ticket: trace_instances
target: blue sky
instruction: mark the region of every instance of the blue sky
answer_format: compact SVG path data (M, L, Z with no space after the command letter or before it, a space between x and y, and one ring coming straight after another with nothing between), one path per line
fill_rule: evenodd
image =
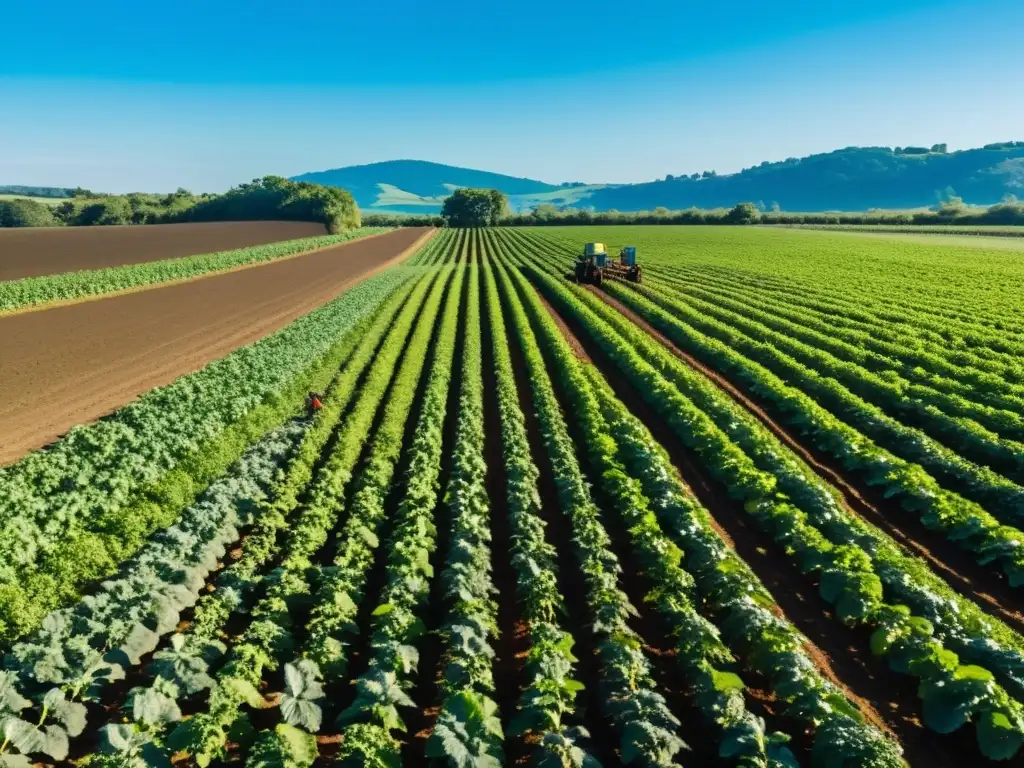
M268 172L282 175L395 158L426 159L553 181L634 181L709 169L730 172L752 164L856 144L906 145L945 142L955 148L1024 137L1024 45L1024 5L1017 0L962 2L899 0L676 2L407 2L351 9L338 2L241 0L147 4L114 0L101 4L6 0L0 32L0 184L82 185L111 191L189 189L215 191Z

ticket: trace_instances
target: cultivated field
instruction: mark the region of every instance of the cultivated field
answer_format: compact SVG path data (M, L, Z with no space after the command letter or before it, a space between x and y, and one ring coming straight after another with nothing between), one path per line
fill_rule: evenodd
M133 226L116 226L0 229L0 281L162 260L326 234L324 225L308 222L257 221Z
M74 425L96 419L155 386L163 386L178 377L278 329L340 294L346 287L396 260L424 234L424 230L406 229L288 260L169 286L0 318L0 401L4 402L0 414L0 463L8 462L56 438Z
M1024 532L1024 267L1012 251L850 234L751 228L596 227L441 231L410 260L381 272L307 316L0 471L0 614L3 753L49 763L88 757L90 765L399 766L813 766L965 766L1021 758L1024 702ZM601 290L565 279L586 240L639 246L642 285L606 281ZM323 410L309 416L301 404L307 390L322 392ZM225 276L260 274L316 259L310 256Z

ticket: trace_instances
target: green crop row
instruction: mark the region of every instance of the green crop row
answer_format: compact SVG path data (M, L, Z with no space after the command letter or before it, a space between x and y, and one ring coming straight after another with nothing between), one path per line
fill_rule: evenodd
M419 643L426 631L422 616L434 576L431 559L437 543L437 525L433 517L439 496L443 437L465 273L462 267L441 267L446 271L455 270L445 308L436 331L436 338L420 411L407 452L408 467L401 500L394 516L387 546L386 580L371 619L367 669L353 682L357 692L353 703L338 716L346 760L363 765L382 765L401 758L396 734L408 731L399 713L399 707L416 705L409 695L419 663Z
M734 670L737 662L720 637L718 629L697 612L693 600L698 589L694 576L682 569L682 552L662 527L662 521L675 528L683 545L700 554L697 564L716 566L727 560L721 542L707 526L706 512L700 517L705 529L702 540L695 541L696 504L684 502L664 459L653 447L651 436L639 437L623 422L629 412L607 393L607 386L594 369L584 370L535 296L530 302L535 325L539 327L567 400L566 409L580 425L584 445L600 481L634 544L635 559L653 587L648 599L665 618L676 641L677 659L709 726L719 728L719 754L741 765L795 766L785 733L767 734L764 722L744 709L743 682ZM772 682L773 693L790 706L789 713L815 732L814 753L816 763L827 759L883 765L903 765L898 748L873 727L837 688L824 680L805 655L798 632L764 608L774 603L763 587L736 565L735 555L731 565L712 573L698 571L702 587L718 595L717 614L729 611L734 642L745 650L751 667ZM630 477L624 453L604 415L607 411L616 414L620 433L634 449L631 465L646 482ZM597 393L603 389L607 394L600 400Z
M529 644L525 665L526 682L518 698L516 715L509 738L520 738L532 745L533 762L540 765L563 765L563 757L589 758L577 742L582 733L572 724L581 683L574 678L578 661L573 654L574 638L560 623L567 611L558 582L557 553L553 544L547 539L538 487L539 471L532 456L524 414L521 408L495 273L486 253L483 272L497 404L506 478L505 495L510 533L510 560L516 576L516 593Z
M841 397L855 412L872 411L872 419L857 427L898 454L910 446L916 446L915 457L904 457L926 466L933 456L938 456L943 472L951 461L957 465L953 473L962 483L1010 509L1019 509L1024 502L1024 489L1013 487L986 467L992 467L1015 481L1024 478L1024 445L992 432L973 419L948 414L941 409L949 398L922 387L908 391L910 383L896 376L873 373L880 368L875 359L858 360L858 348L840 349L837 356L826 350L836 345L825 333L816 332L802 333L798 327L775 319L771 311L761 310L721 297L708 301L681 292L668 281L659 280L640 287L647 290L655 289L658 295L647 295L656 302L661 295L673 305L667 309L700 318L700 330L713 335L724 327L746 339L773 346L780 354L776 367L784 367L787 374L791 371L815 371L815 381L825 377L834 379L850 393Z
M444 497L451 533L440 579L446 616L443 628L443 669L440 680L441 702L436 722L426 746L426 756L440 760L462 753L499 767L503 760L503 733L494 696L495 686L492 666L497 654L492 643L498 632L496 590L491 573L490 505L485 484L485 454L479 251L474 248L472 262L469 266L458 413L451 474Z
M842 413L856 426L849 426L820 405L805 391L822 397L825 391L837 400L844 398L842 386L816 378L794 363L786 368L787 383L758 363L782 357L772 346L747 340L726 329L717 329L716 337L697 337L699 325L705 325L690 310L642 285L635 292L612 285L608 290L687 350L745 383L749 388L777 403L787 420L813 436L817 446L840 460L846 468L864 475L868 484L880 486L888 497L895 498L908 513L919 515L924 526L941 532L960 547L974 554L981 564L997 564L1007 576L1011 587L1024 585L1024 532L1002 523L979 505L945 489L919 465L903 460L871 441L854 427L866 425L874 432L884 424L908 445L907 452L922 459L916 447L924 438L902 432L870 408L857 408L863 402L846 392ZM948 463L947 473L955 472L956 454L943 453L933 446L926 456L928 467L943 459ZM1008 506L1004 516L1013 518L1013 509L1023 503L1018 492L1015 504L1005 501Z

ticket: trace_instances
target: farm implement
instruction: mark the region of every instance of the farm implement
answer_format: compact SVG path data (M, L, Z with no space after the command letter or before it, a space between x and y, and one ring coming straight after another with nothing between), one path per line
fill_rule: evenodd
M612 278L640 283L642 271L640 265L636 263L636 249L633 245L622 248L617 262L610 259L603 243L587 243L576 261L574 275L575 281L580 284L591 284L600 286L605 278Z

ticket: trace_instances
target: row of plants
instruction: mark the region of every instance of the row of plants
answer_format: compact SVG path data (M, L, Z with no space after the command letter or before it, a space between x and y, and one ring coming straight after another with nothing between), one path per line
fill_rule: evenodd
M505 474L505 497L510 535L508 556L516 578L516 594L528 644L522 672L522 682L514 719L507 713L506 743L511 738L526 746L532 764L544 767L580 766L593 764L594 759L586 750L588 734L578 723L577 699L584 686L575 676L578 662L572 651L576 641L563 623L567 613L564 594L560 591L556 549L547 536L538 484L540 474L531 452L525 416L522 410L494 271L487 253L483 253L482 273L493 364L493 373Z
M722 328L713 338L702 333L691 311L643 285L634 291L613 284L607 290L686 350L738 380L750 390L774 403L787 421L812 436L817 447L840 460L845 468L863 476L868 484L882 488L887 497L895 498L904 510L919 517L925 527L940 532L963 549L972 553L982 565L998 565L1014 588L1024 583L1024 534L1018 528L1006 525L979 505L942 487L922 466L896 456L836 416L808 395L826 391L837 398L842 396L842 386L819 378L795 364L788 368L786 382L759 362L782 356L769 345L747 339L737 333ZM944 458L951 473L955 455L925 444L911 453L916 457L930 456L929 466ZM880 427L887 417L866 405L855 416L854 424ZM1004 518L1013 515L1016 506L1004 498L998 508ZM919 445L925 438L903 435L907 446ZM842 414L849 417L852 408L844 408Z
M493 643L498 633L498 609L495 599L497 591L493 581L489 499L484 481L488 469L484 457L484 420L479 251L475 249L469 266L458 409L451 473L443 498L451 531L440 580L445 619L440 632L442 640L442 670L439 678L440 708L426 746L426 756L441 765L498 768L504 764L503 730L496 700L493 669L496 653Z
M431 242L437 245L432 248L422 248L406 264L410 266L436 266L446 261L455 253L461 250L462 244L463 231L446 229L439 232L434 236Z
M961 310L967 300L962 294L943 301L943 308L959 313L957 318L930 318L919 314L901 315L893 310L906 295L905 285L920 285L920 273L891 272L893 265L887 260L878 270L866 266L852 286L839 266L834 281L828 273L813 269L809 279L795 280L783 273L792 271L794 262L784 252L758 249L757 259L747 263L722 263L702 257L693 264L686 240L661 248L651 247L641 238L642 259L646 274L679 281L686 286L725 283L732 289L763 299L770 298L770 310L779 305L809 307L829 326L852 327L870 334L864 345L885 345L875 351L904 363L903 375L931 386L948 388L964 397L998 406L1000 397L1016 399L1024 393L1024 378L1018 362L1024 346L998 351L992 348L1014 337L1004 320L996 329L985 327L986 338L976 338L970 328L984 306L974 303L969 309ZM529 233L529 239L549 243L569 260L578 251L580 235L552 239L537 231ZM863 274L878 275L890 281L883 286L874 285L869 293L856 294L852 289L861 287ZM884 318L865 311L865 302L878 300ZM780 274L765 274L771 265L779 265ZM833 288L831 283L842 284L842 289ZM978 289L976 277L970 287Z
M162 636L176 628L182 612L194 604L207 577L225 555L225 547L239 538L239 530L251 524L254 504L264 499L282 463L286 461L304 431L304 424L292 423L274 430L246 452L224 477L212 484L196 503L185 510L178 522L155 537L133 558L123 574L104 583L100 589L71 608L52 613L33 636L15 645L5 659L0 685L4 690L0 712L6 741L0 753L3 764L31 764L28 755L44 755L57 761L67 758L70 739L82 734L87 724L87 704L98 701L110 682L121 680L146 655L155 650Z
M776 235L758 237L759 246L747 253L756 253L758 259L747 261L746 253L718 251L727 258L720 259L694 258L685 241L662 242L661 247L644 247L644 264L700 270L701 274L742 275L748 284L765 292L802 296L830 305L850 316L914 333L923 329L948 338L957 348L1019 355L1024 343L1024 329L1015 310L1012 285L1013 259L996 257L991 251L984 255L919 244L908 247L900 254L890 239L817 238L812 240ZM838 250L845 251L846 261L834 258ZM805 259L793 260L794 250L800 250Z
M621 586L621 567L580 465L544 361L519 296L503 266L492 258L489 263L499 279L505 309L510 315L514 338L523 353L544 448L548 456L562 514L567 517L572 533L572 551L583 577L586 608L599 664L601 715L614 729L619 755L624 764L640 766L677 766L676 756L687 746L678 734L681 723L656 688L651 665L644 651L642 639L628 624L638 613ZM669 576L680 578L678 568Z
M869 323L847 315L847 308L814 301L801 294L794 295L773 293L768 296L737 278L659 268L650 270L653 277L686 291L695 286L706 300L716 301L720 297L735 299L796 325L793 334L805 333L799 327L819 332L821 346L876 370L890 370L907 381L908 392L920 392L953 412L993 423L992 429L1013 428L1015 424L1005 413L1015 414L1024 401L1024 389L1006 366L1007 356L983 347L964 348L956 343L955 333L950 329L940 333L903 325ZM1000 363L1000 369L990 370L990 361ZM992 415L988 409L996 409L998 415Z
M386 341L361 392L361 399L346 422L320 481L313 487L299 526L292 529L286 555L263 596L251 612L253 621L230 652L210 694L207 710L182 723L167 739L171 752L184 751L201 763L223 757L243 704L265 709L267 704L257 690L266 672L273 672L300 648L295 635L305 632L304 657L316 664L315 672L304 665L291 667L319 684L319 674L329 683L342 677L348 669L343 637L353 631L352 623L379 540L386 495L429 346L448 275L435 278L410 333L410 318L400 318L392 330L410 334L404 350L391 349ZM263 736L261 752L278 748L289 765L310 765L316 751L309 748L313 737L286 720L285 728ZM339 551L331 567L317 573L313 559L323 548L343 513L348 514L338 533ZM347 503L345 494L379 406L383 413ZM306 625L296 624L296 615L309 615ZM303 709L297 709L292 718L304 717ZM289 700L281 699L282 715ZM399 353L403 359L395 369Z
M516 274L527 303L565 397L566 409L578 423L593 468L632 540L635 558L653 588L647 600L656 604L676 639L677 660L710 727L718 727L719 755L744 766L792 766L798 764L787 746L788 734L767 732L764 720L745 709L743 681L737 673L737 658L720 635L719 625L751 671L768 681L774 695L788 706L786 713L815 734L813 752L816 764L835 759L836 764L904 765L898 746L865 719L839 688L825 679L803 651L803 639L789 623L771 611L775 601L736 556L726 548L710 526L708 514L678 481L674 470L653 439L609 391L609 386L594 366L581 364L524 280ZM710 604L718 626L697 612ZM682 564L683 552L694 560Z
M970 458L1013 472L1019 468L1024 447L1009 441L1024 436L1024 418L1014 412L985 405L911 381L900 374L901 363L841 338L841 333L812 318L803 318L800 323L784 316L792 313L775 303L760 301L750 296L738 296L706 290L699 286L681 284L671 277L659 275L652 284L746 333L773 339L780 349L803 363L834 377L856 394L881 406L887 411L927 430L936 438L950 440Z
M407 452L408 467L387 543L385 583L372 614L365 669L354 682L356 694L351 704L338 715L344 759L352 765L385 765L402 763L398 736L408 731L400 713L401 708L417 706L411 697L419 662L419 645L427 629L422 616L434 575L431 560L437 544L437 523L433 516L438 505L444 431L462 300L465 270L461 265L441 268L455 271L444 310L439 323L421 406ZM377 464L382 482L376 484L375 504L383 509L390 481L388 471L393 472L401 450L402 434L396 433L392 449L387 455L391 465Z
M1024 711L985 668L961 664L956 653L943 646L933 623L900 605L885 603L882 588L888 588L897 599L905 599L921 588L895 569L876 568L871 556L857 544L849 514L826 492L822 498L811 482L785 460L782 447L769 434L753 432L739 445L724 432L742 425L743 417L734 411L729 426L723 428L685 396L645 359L665 356L666 369L679 364L644 334L620 335L600 315L582 301L585 291L573 292L543 271L526 267L529 275L559 310L573 316L687 446L699 456L711 474L743 502L746 510L799 564L803 571L820 575L820 593L845 623L873 630L872 651L886 657L892 669L919 677L924 721L932 729L946 734L974 721L979 748L988 757L1008 757L1018 750L1024 730ZM944 627L947 635L968 629L960 619L958 628ZM967 631L967 641L978 635Z
M388 228L368 227L350 230L340 234L319 236L266 244L231 250L93 270L89 270L0 282L0 313L14 311L49 303L71 301L85 297L117 292L165 282L189 279L213 272L270 261L289 256L339 245L343 243L387 232Z
M414 286L388 329L386 320L376 330L385 334L365 343L373 360L364 378L357 373L343 382L354 402L339 425L327 455L309 467L310 478L315 475L308 492L282 494L280 511L285 519L287 534L282 545L277 537L270 544L265 563L281 552L278 567L255 578L250 567L239 573L226 573L216 591L225 591L228 605L220 610L205 610L189 628L172 636L169 648L157 654L150 669L154 681L136 693L165 701L191 698L198 713L188 719L162 718L156 723L132 708L126 713L134 723L129 727L107 726L100 755L95 758L103 763L143 759L154 751L167 756L182 750L204 765L225 753L229 737L250 746L254 738L244 705L258 710L271 706L257 691L265 671L275 671L295 647L293 613L304 610L309 599L312 559L323 548L343 509L344 493L371 431L376 414L391 385L392 375L418 318L426 318L431 306L424 303L433 282L425 277ZM252 617L228 653L220 638L229 615L243 609ZM309 744L286 722L279 736L300 746ZM326 423L343 411L329 396L322 423ZM287 510L282 505L302 497L297 509ZM416 364L403 362L398 374Z

